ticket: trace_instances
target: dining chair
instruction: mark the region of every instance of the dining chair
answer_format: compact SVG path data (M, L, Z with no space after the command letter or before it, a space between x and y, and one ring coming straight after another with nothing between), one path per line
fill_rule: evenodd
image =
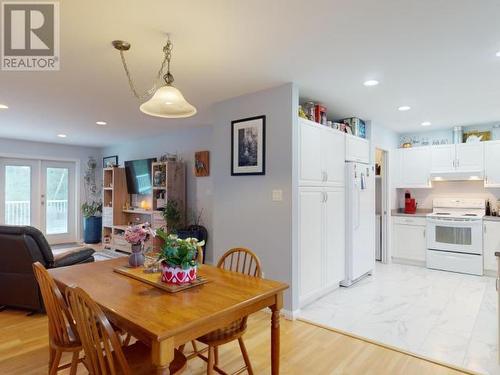
M78 355L82 349L73 318L65 301L61 292L48 272L40 262L36 262L32 265L36 280L38 283L48 318L49 328L49 346L50 350L49 363L49 375L54 375L60 370L70 367L70 375L76 374L78 364L81 360ZM68 352L72 353L72 359L71 363L60 366L61 357L64 352Z
M248 374L253 375L253 371L249 357L242 336L246 332L247 324L247 316L235 321L226 327L218 329L196 339L208 346L208 358L198 352L197 356L204 360L208 363L207 368L207 374L213 375L214 371L220 374L228 374L219 367L219 359L218 346L237 340L246 366L244 366L233 374L239 374L246 370ZM233 248L228 251L222 256L218 262L217 267L255 277L262 278L262 272L261 262L255 253L246 248Z
M151 350L146 345L139 341L126 347L122 347L118 336L106 316L94 300L82 289L78 287L67 287L66 292L66 297L71 311L75 319L77 329L85 352L87 368L91 375L114 375L157 374L156 370L151 362ZM186 358L180 351L175 350L174 359L169 366L170 374L180 374L186 367Z

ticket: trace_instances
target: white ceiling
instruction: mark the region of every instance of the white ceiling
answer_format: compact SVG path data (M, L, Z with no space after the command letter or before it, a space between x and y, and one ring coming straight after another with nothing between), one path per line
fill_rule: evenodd
M496 121L500 120L500 59L494 55L500 48L500 0L254 0L250 1L218 0L169 1L161 0L87 0L83 1L61 1L61 70L57 72L0 72L0 102L9 105L9 110L0 112L0 137L100 146L162 133L170 129L188 126L204 126L210 122L208 110L213 103L235 96L292 81L298 84L302 96L321 101L328 106L331 117L338 118L355 115L401 132L422 130L421 121L431 121L433 125L430 129ZM133 44L127 56L138 87L148 88L160 62L166 32L170 32L174 43L173 70L177 86L199 111L198 115L188 120L167 120L148 117L138 110L139 103L130 93L117 52L109 45L113 39L125 39ZM361 85L367 78L381 81L380 86L368 88ZM396 107L405 104L412 106L412 111L399 112ZM97 120L108 121L107 128L94 125ZM56 138L57 133L66 133L69 137L63 140Z

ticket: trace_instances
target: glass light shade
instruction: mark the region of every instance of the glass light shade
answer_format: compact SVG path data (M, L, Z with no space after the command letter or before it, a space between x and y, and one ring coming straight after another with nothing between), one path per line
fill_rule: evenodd
M196 108L186 101L181 92L176 88L170 85L165 85L157 90L151 99L141 105L140 110L144 113L153 116L167 118L183 118L190 117L196 114L197 112Z

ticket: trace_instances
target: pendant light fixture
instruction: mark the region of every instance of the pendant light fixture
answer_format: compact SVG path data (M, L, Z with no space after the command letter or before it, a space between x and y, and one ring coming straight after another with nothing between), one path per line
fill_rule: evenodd
M163 47L164 57L160 68L157 74L156 81L151 89L142 95L137 92L125 59L124 52L129 50L131 46L128 42L120 40L116 40L112 42L113 46L119 51L124 69L131 89L135 97L141 100L149 99L139 107L142 112L151 116L167 118L185 118L193 116L197 113L196 108L187 101L179 90L173 86L174 78L170 71L170 65L172 54L173 45L169 37L166 45ZM158 83L162 77L165 83ZM165 64L167 69L164 75Z

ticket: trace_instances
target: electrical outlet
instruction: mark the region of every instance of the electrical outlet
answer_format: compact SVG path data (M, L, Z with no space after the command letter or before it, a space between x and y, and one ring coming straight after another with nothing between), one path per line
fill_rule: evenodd
M282 201L283 199L283 191L281 190L273 190L272 193L272 201Z

